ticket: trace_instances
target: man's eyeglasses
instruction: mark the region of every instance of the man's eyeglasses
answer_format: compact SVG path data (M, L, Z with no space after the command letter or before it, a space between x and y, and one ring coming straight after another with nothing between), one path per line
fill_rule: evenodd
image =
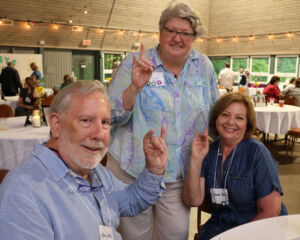
M181 39L185 40L189 40L195 36L195 33L190 32L186 31L177 31L176 29L168 27L164 27L164 29L168 36L172 38L177 36L175 35L179 34L181 38Z

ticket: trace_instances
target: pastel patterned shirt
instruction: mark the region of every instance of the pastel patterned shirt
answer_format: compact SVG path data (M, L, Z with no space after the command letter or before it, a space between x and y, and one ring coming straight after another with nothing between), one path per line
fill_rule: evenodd
M136 97L132 111L125 111L123 106L122 97L122 92L128 87L131 82L132 59L134 54L139 58L139 53L131 53L124 59L118 68L109 88L108 93L110 99L112 111L112 126L111 135L110 152L115 159L120 162L121 168L129 174L135 177L143 170L145 163L143 149L143 137L150 129L154 130L156 136L160 135L161 126L166 127L166 140L168 160L165 176L165 182L175 182L179 166L183 177L188 169L191 151L191 144L195 135L198 130L204 131L208 124L208 117L211 109L219 97L219 93L213 67L209 59L193 50L191 50L183 68L177 80L171 72L164 67L157 51L158 47L146 50L146 58L150 60L154 69L149 84L144 87Z

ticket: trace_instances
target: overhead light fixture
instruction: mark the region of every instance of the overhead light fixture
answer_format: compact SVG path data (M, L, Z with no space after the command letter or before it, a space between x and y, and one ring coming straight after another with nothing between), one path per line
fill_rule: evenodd
M68 22L70 24L72 24L73 23L72 16L70 16Z

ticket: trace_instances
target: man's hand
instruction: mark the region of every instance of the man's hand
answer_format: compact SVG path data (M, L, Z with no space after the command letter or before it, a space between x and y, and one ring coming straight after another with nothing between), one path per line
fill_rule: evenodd
M145 155L146 161L146 167L149 172L156 175L161 175L164 173L167 162L167 148L165 142L166 131L164 127L161 127L161 132L160 137L156 137L153 135L155 131L151 130L145 134L143 142L143 147Z
M141 50L140 57L137 61L135 54L133 57L132 68L132 81L131 83L134 88L138 91L142 89L149 81L152 74L153 68L151 62L148 60L146 58L145 48L143 44L141 44Z

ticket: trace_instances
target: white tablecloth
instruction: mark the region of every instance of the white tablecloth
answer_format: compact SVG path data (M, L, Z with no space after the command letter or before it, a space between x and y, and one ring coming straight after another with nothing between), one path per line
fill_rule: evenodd
M24 127L26 117L16 117L12 118L7 118L7 130L0 131L0 168L5 169L11 169L23 161L30 156L32 151L35 144L42 143L48 140L49 136L50 128L45 126L38 128L34 128L30 125Z
M18 103L18 98L20 97L16 96L12 96L14 97L5 97L5 100L0 100L0 104L7 104L11 106L14 111L17 107Z
M257 128L266 133L280 134L284 134L288 132L292 128L300 128L300 108L295 106L288 105L284 105L284 107L280 107L276 104L272 106L269 105L265 107L255 107L256 116Z
M224 232L211 239L213 240L255 240L253 239L262 240L300 240L300 214L295 215L291 215L275 217L252 222L239 226Z

